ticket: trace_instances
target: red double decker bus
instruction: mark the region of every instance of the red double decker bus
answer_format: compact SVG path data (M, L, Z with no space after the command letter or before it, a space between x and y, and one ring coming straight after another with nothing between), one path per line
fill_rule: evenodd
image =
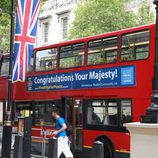
M61 43L38 48L35 49L34 56L34 61L28 73L26 83L18 83L14 85L14 95L15 109L16 113L20 113L22 111L27 115L32 114L33 118L33 125L32 134L36 136L41 134L37 129L43 129L47 131L47 135L51 135L52 127L52 122L51 113L54 107L59 107L61 114L73 127L72 143L74 151L78 153L82 153L86 158L90 157L93 142L97 140L103 142L105 155L106 158L114 158L115 156L118 158L129 157L130 151L130 137L128 132L123 125L125 123L140 120L140 116L144 114L151 101L150 97L152 90L153 67L154 63L155 37L155 24L143 26L94 36Z

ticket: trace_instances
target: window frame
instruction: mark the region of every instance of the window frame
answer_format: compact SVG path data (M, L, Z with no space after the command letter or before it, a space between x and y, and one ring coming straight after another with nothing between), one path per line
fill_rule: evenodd
M59 50L58 52L58 47L53 47L51 48L50 48L38 50L35 51L34 65L34 72L44 72L48 71L57 70L58 68L58 59L59 61L58 56L59 52L58 54ZM56 67L51 69L45 70L37 70L36 62L37 58L37 52L47 50L53 50L51 49L56 49ZM51 61L53 61L52 59ZM55 59L54 58L54 60L55 60Z
M67 31L69 28L69 15L70 17L69 13L70 15L70 10L66 10L68 11L62 12L57 13L58 17L58 22L60 33L59 31L60 36L59 34L59 39L60 41L64 41L68 38L63 38L63 19L67 19L67 25L68 23L67 27ZM67 33L68 36L68 31Z
M115 101L119 104L117 104L118 114L118 121L117 126L106 125L92 124L88 124L87 121L87 117L84 117L84 125L83 123L84 129L97 130L105 131L104 130L110 131L123 132L127 132L126 128L121 124L121 101L124 100L130 100L131 104L131 122L133 122L133 102L132 98L89 98L84 100L83 112L84 116L87 116L87 112L89 111L87 111L89 106L88 105L88 101L99 100L117 100Z
M35 108L37 104L43 103L48 104L49 103L53 103L53 101L56 105L55 108L59 108L58 101L59 100L41 100L39 101L37 100L33 102L33 126L40 126L42 125L37 125L35 122L35 117L36 119L35 114ZM43 126L46 127L55 127L55 121L54 124L48 125L44 124ZM45 107L45 111L48 106L47 104Z
M101 101L102 100L106 102L107 104L107 107L106 105L96 106L98 105L92 106L86 105L88 106L87 110L89 107L96 108L104 108L106 111L106 107L108 110L106 112L109 112L110 111L109 108L115 108L117 111L117 113L112 115L116 115L119 119L119 117L118 113L119 115L118 101L115 99L95 99L92 101ZM98 124L101 126L111 126L115 127L118 126L119 121L118 119L116 125L108 124L110 125L102 124ZM117 105L113 105L115 106L111 105L109 105L108 106L109 102L113 102L117 103ZM97 125L95 124L88 124L86 120L86 124L91 125ZM110 116L109 113L108 114L108 116ZM88 116L87 114L86 116Z
M29 110L29 115L31 115L33 110L33 101L24 101L20 100L22 101L17 101L13 102L14 114L14 123L17 124L18 124L18 117L22 117L21 116L17 116L17 112L21 111L22 110ZM17 106L21 104L22 104L24 105L20 107L21 106ZM30 106L25 106L28 105ZM33 125L33 122L32 123Z
M125 97L124 99L120 99L119 102L120 103L119 106L120 113L119 116L120 114L119 120L120 118L119 122L121 127L122 126L122 128L124 123L128 123L130 122L125 122L122 124L122 117L121 119L122 115L122 111L120 110L122 110L122 106L121 102L126 100L130 101L131 105L131 122L133 122L133 106L132 102L133 104L132 99L127 99L129 98L126 99Z
M70 69L74 68L83 67L85 63L86 53L86 49L85 51L86 47L86 42L77 42L79 43L74 43L66 45L60 46L59 49L59 56L58 61L59 65L58 63L58 69ZM84 64L75 66L67 67L61 67L60 63L61 65L61 61L59 60L66 58L75 57L75 55L71 55L67 57L62 57L61 59L61 49L62 47L66 47L70 46L73 47L73 45L78 45L79 44L83 44L83 50L84 54L80 56L83 57L82 63ZM78 54L77 56L79 56Z
M8 55L2 55L0 62L1 62L0 65L0 77L5 77L9 75L9 65L10 59L9 58L11 57ZM8 74L2 74L2 69L4 62L5 58L6 59L8 60Z
M114 36L106 36L104 37L91 40L90 39L87 43L87 64L86 62L87 66L91 66L104 65L113 64L117 62L118 61L119 51L119 38L121 38L117 35L112 35ZM117 42L117 49L116 60L113 62L105 63L107 62L102 62L95 64L88 64L88 59L90 54L98 54L97 53L100 54L97 52L98 53L94 52L96 53L89 53L89 44L90 42L100 40L106 39L110 38L108 39L112 38L116 38ZM107 47L110 48L112 47ZM110 51L112 50L107 50Z
M64 16L66 17L62 17L61 20L61 26L62 36L62 40L66 40L68 37L68 30L69 26L68 28L69 19L68 16ZM64 28L64 20L68 21L67 22L67 25L65 30ZM65 31L66 29L66 33Z
M31 73L35 72L35 68L36 60L35 61L36 57L36 52L34 50L31 57L31 60L33 60L32 65L30 60L30 64L27 69L27 74L31 74Z
M49 35L50 23L48 21L44 21L43 24L43 43L45 44L49 42ZM46 23L48 28L47 32L47 36L45 36L46 34ZM45 40L46 38L47 40L48 41Z
M150 53L151 48L150 50L151 46L151 28L146 28L148 29L145 29L134 31L121 34L120 39L120 49L119 53L120 51L119 55L119 59L120 63L127 62L134 62L144 60L148 60L150 57L151 51ZM148 57L143 59L139 59L129 60L123 60L121 59L122 53L121 55L122 49L122 37L129 34L133 34L141 32L146 32L144 31L149 31L149 46Z
M14 111L15 109L14 117L17 113L23 110L29 110L29 114L32 115L32 126L38 126L36 127L41 126L43 125L36 125L35 122L35 105L39 103L46 103L44 104L48 103L55 102L56 106L54 106L58 108L60 112L62 112L60 103L58 99L54 100L42 100L26 101L15 101L13 105L14 105ZM44 123L43 127L55 127L55 121L54 124L49 125L45 125ZM15 117L14 118L15 125L16 124L18 124L18 118L19 116ZM19 104L23 104L24 106L23 106L18 107ZM26 106L24 105L28 105L30 106Z

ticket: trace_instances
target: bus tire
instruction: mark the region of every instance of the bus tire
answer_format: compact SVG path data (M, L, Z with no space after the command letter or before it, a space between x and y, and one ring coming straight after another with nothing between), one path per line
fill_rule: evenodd
M115 158L115 150L113 145L111 141L107 138L103 136L103 137L98 138L97 140L102 142L104 146L104 158Z

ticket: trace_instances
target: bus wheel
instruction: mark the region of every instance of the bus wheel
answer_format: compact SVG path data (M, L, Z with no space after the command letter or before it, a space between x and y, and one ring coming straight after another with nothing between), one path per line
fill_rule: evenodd
M104 145L104 158L115 158L115 152L114 148L112 144L109 140L105 139L101 139L98 141L101 141Z

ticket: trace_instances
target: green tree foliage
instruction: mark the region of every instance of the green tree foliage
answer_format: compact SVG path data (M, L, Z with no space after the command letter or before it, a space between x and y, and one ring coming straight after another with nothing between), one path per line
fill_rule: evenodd
M144 14L141 12L144 12L150 8L148 4L143 5L139 10L139 15L137 15L132 11L126 8L126 3L130 2L130 0L83 0L78 6L76 10L76 17L70 29L70 38L79 38L87 36L94 35L102 33L109 32L126 28L133 27L139 25L148 23L150 21L151 15L150 13L150 18L147 12L144 17L142 15ZM140 19L143 17L144 18L148 18L148 20L142 22L141 24Z
M10 17L6 14L3 13L0 17L0 50L8 51L7 50L9 49L10 35Z
M10 33L10 17L9 13L11 12L11 1L9 0L10 1L6 0L2 0L4 1L0 1L0 50L4 50L5 51L9 49L9 45Z
M137 15L138 19L137 17L137 25L143 25L151 23L154 23L155 19L154 17L154 13L150 11L152 10L151 9L149 3L148 4L146 0L143 0L142 4L139 9Z
M1 8L3 12L8 13L12 12L11 11L11 0L1 0L0 3L0 8Z

